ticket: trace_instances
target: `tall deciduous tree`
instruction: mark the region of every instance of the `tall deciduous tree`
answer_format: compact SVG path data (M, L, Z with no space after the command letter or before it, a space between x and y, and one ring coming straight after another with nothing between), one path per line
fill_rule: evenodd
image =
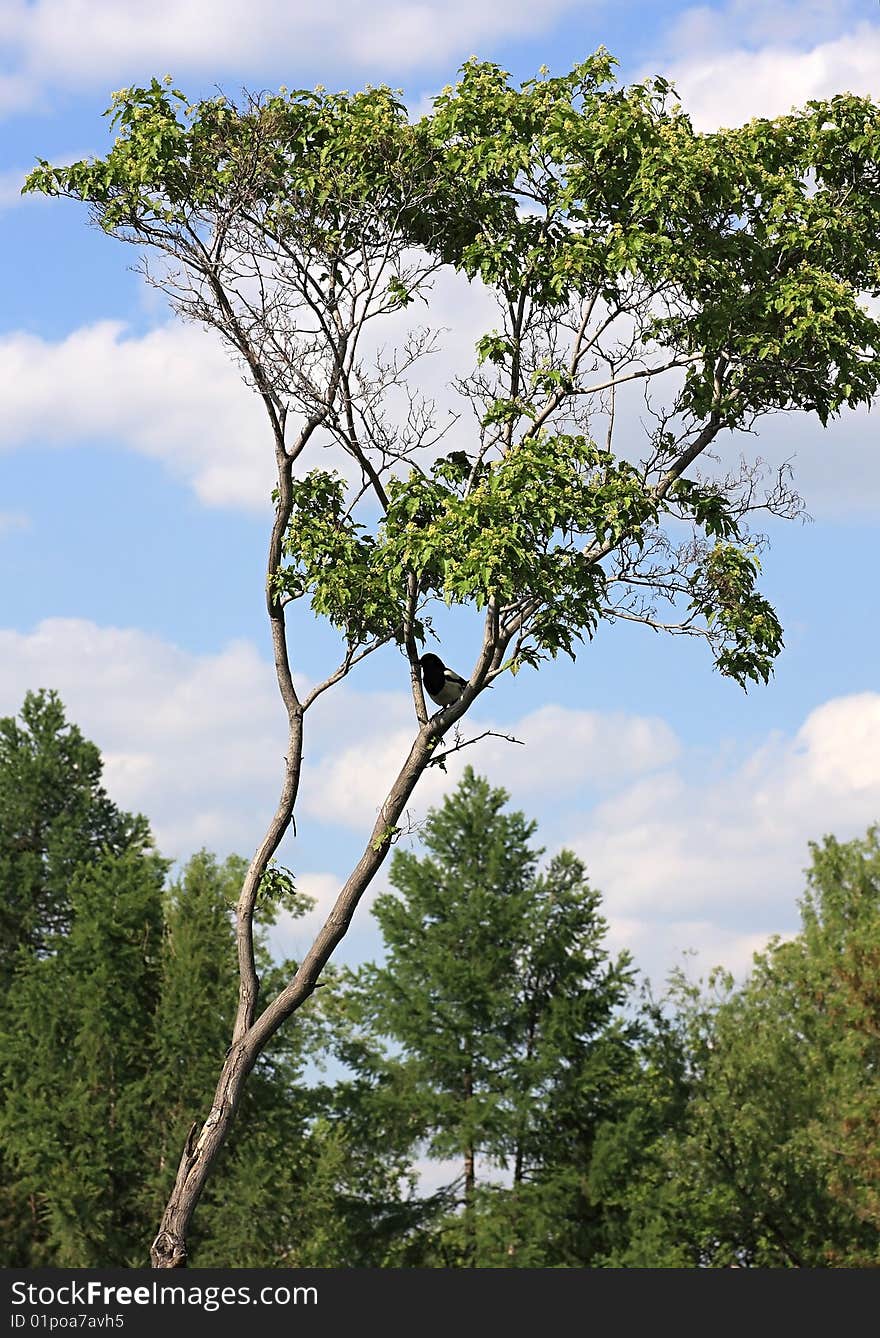
M278 478L267 562L266 603L278 682L290 733L279 799L243 880L237 911L239 998L229 1051L201 1130L187 1143L152 1252L157 1267L184 1264L191 1216L259 1055L279 1026L306 1001L389 849L408 799L426 767L443 755L442 738L498 675L575 648L604 620L631 619L708 641L720 671L740 683L766 680L783 638L775 613L756 589L758 541L748 531L752 512L791 514L798 506L784 476L763 483L756 462L700 470L710 448L771 412L806 409L826 424L841 408L871 402L880 383L880 326L862 298L880 290L880 124L874 102L847 94L738 129L698 135L663 78L619 89L608 53L601 51L560 78L542 77L515 88L499 67L472 60L417 125L388 88L350 95L299 91L233 102L223 96L194 104L159 81L115 94L112 111L118 139L105 159L35 170L25 188L86 201L102 229L153 255L144 270L181 315L217 330L263 403ZM300 781L304 723L312 703L388 642L405 650L413 699L413 738L338 900L292 979L272 999L261 993L254 960L253 913L263 874L292 818ZM455 450L438 453L447 425L417 393L418 362L435 337L418 326L374 357L376 322L413 305L443 265L480 280L497 299L497 324L478 339L475 367L457 384L473 428L456 428ZM444 713L428 717L417 661L438 600L473 610L474 652L465 692ZM295 685L286 634L286 607L303 599L340 632L339 666L303 695ZM625 396L635 386L649 391L645 433L633 435ZM308 468L316 446L335 446L341 470Z

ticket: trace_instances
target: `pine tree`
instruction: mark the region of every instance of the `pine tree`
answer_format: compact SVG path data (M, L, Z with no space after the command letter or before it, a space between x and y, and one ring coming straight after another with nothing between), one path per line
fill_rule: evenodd
M225 1050L237 1000L233 909L246 862L234 855L221 863L204 849L192 857L167 892L161 995L155 1026L156 1067L151 1096L154 1124L146 1224L154 1221L173 1180L179 1148L193 1123L205 1117L204 1099ZM298 1226L290 1220L286 1205L308 1158L310 1100L301 1079L315 1034L306 1015L301 1026L281 1034L262 1059L243 1099L241 1128L247 1131L247 1152L243 1153L234 1134L218 1163L217 1175L208 1188L192 1244L192 1262L202 1266L265 1267L282 1262ZM263 934L257 936L258 967L263 977L281 969L270 959ZM309 907L301 897L296 910L301 914Z
M51 954L22 961L4 1001L0 1038L0 1068L4 1097L0 1115L0 1137L17 1196L32 1207L32 1227L24 1256L10 1261L22 1266L90 1267L144 1263L143 1220L140 1203L144 1153L150 1132L147 1115L154 1067L154 1025L161 979L163 861L150 852L130 849L118 855L106 854L98 863L79 866L70 880L70 932L53 937Z
M53 691L28 692L18 718L0 718L0 985L7 985L19 950L31 952L47 951L51 937L64 931L70 920L70 881L76 868L99 859L104 851L119 853L129 848L142 849L150 842L145 818L123 812L109 798L101 784L102 764L99 751L74 725L68 723L59 696Z
M606 928L582 864L568 851L556 856L544 876L536 873L541 851L530 844L536 827L519 812L504 812L508 795L467 769L460 785L426 821L422 838L429 854L395 853L390 878L396 893L379 896L374 909L385 939L387 964L362 971L359 985L365 1021L401 1050L399 1099L409 1104L432 1157L461 1159L462 1213L447 1223L434 1262L484 1266L586 1262L577 1198L596 1123L609 1108L613 1077L629 1038L614 1018L630 984L627 959L611 962L603 945ZM506 1172L506 1187L500 1190L479 1182L481 1160ZM556 1223L548 1234L548 1213Z
M0 1042L7 1053L31 1021L26 1015L28 1005L13 977L17 968L28 976L25 993L38 991L54 969L44 965L34 972L35 962L56 952L71 924L73 887L82 868L93 867L106 856L147 850L150 840L146 820L118 809L101 786L102 763L98 749L67 718L56 692L28 692L19 716L0 718L0 991L2 1015ZM38 1242L46 1237L42 1191L29 1180L20 1180L13 1166L15 1159L0 1132L0 1260L9 1266L28 1262ZM62 1063L58 1074L47 1090L68 1080L67 1059L56 1050ZM0 1127L4 1121L4 1102L11 1089L0 1100Z

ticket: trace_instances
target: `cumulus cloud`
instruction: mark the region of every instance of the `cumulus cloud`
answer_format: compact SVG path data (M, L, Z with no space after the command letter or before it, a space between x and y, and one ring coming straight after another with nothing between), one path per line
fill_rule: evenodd
M20 447L32 441L64 447L94 441L121 446L159 460L176 476L192 486L205 504L267 509L274 476L272 451L259 405L216 338L194 326L168 323L140 336L129 334L121 322L104 321L78 329L56 342L18 331L0 337L0 380L4 387L4 413L0 428L0 449Z
M313 907L304 916L294 917L284 910L279 914L277 922L270 930L272 944L277 954L300 960L325 921L337 898L342 886L342 879L332 873L308 872L296 873L295 886L298 894L313 901Z
M273 75L286 83L297 83L296 71L317 65L370 71L438 69L489 41L538 34L573 5L573 0L545 0L539 7L524 0L484 0L477 5L461 0L426 0L419 4L401 4L394 0L380 0L369 6L349 0L322 7L299 0L255 0L246 7L229 0L158 0L148 7L134 0L7 0L0 24L0 43L6 47L8 71L0 88L0 104L12 108L48 88L99 86L172 70L177 78L233 70L237 78Z
M274 462L262 408L215 335L182 323L166 323L142 335L130 334L121 322L104 321L77 329L57 342L19 331L0 336L0 382L4 387L4 414L0 422L0 451L26 448L30 442L67 448L97 441L154 458L208 505L266 512L274 479ZM775 465L793 457L796 483L812 515L856 520L880 509L880 454L876 449L876 427L868 410L847 411L826 430L807 414L779 415L761 422L757 447L736 437L721 443L726 456L747 446ZM415 376L419 393L435 402L439 424L463 405L451 387L452 379L472 367L475 340L498 322L493 302L486 288L446 272L437 281L427 316L439 335L438 351L419 362ZM469 410L443 440L442 449L467 448L472 431ZM640 444L639 403L633 396L622 443ZM382 326L388 348L404 338L407 326L399 315ZM332 464L345 468L334 453Z
M698 5L682 9L670 24L664 45L667 52L680 48L703 51L724 49L739 44L751 50L773 44L809 49L838 35L864 17L864 0L776 0L771 6L762 0L722 0L714 5Z
M168 322L138 336L119 321L108 320L81 327L55 342L20 330L0 336L0 383L4 388L4 412L0 425L0 451L25 448L29 443L67 447L97 441L157 459L207 505L266 511L274 481L274 457L263 408L215 333L181 322ZM400 312L376 324L382 327L365 342L364 359L403 344L410 329L421 319L437 332L437 351L426 355L413 372L413 387L436 406L436 422L445 425L460 406L450 381L473 368L475 340L497 321L493 300L482 285L446 270L435 278L428 307L414 317ZM321 466L332 464L346 473L346 459L335 452L321 455ZM398 409L404 418L409 404L402 395ZM444 451L453 447L454 433L443 440Z
M714 967L721 966L740 980L744 979L753 966L754 955L766 949L770 935L766 932L752 933L729 928L709 919L680 919L661 923L615 915L610 922L606 945L613 954L626 951L651 985L654 995L660 995L672 971L678 969L691 981L705 980ZM780 939L793 936L782 933Z
M606 911L620 943L631 946L657 973L672 944L696 949L704 968L718 961L738 971L769 933L790 931L796 924L795 903L803 887L802 870L808 862L808 842L831 832L843 840L862 834L869 824L880 819L880 693L866 692L833 700L813 709L793 738L775 733L736 766L723 766L707 776L685 767L639 778L598 803L579 827L572 827L569 843L584 858L604 895Z
M880 24L860 22L850 30L821 40L805 49L795 39L794 21L769 28L758 26L752 31L766 43L752 48L744 46L733 25L713 16L712 11L696 10L677 31L674 46L686 54L672 57L663 71L672 81L699 131L742 124L754 118L781 115L813 98L824 98L843 91L875 97L880 96Z
M740 436L721 444L725 454L742 453L749 444L749 455L758 454L775 468L790 461L795 488L804 500L808 513L818 519L857 523L880 513L880 452L877 448L878 434L877 408L844 409L824 430L813 415L795 413L768 416L756 426L757 440L755 444Z
M105 784L118 804L148 814L162 852L175 859L184 858L204 844L225 854L233 849L248 853L274 805L276 783L280 781L286 734L270 667L247 642L234 642L216 655L193 655L143 631L99 626L80 619L47 619L29 633L0 630L0 714L16 714L27 690L42 687L58 690L71 720L100 745L105 763Z
M679 753L679 743L665 721L621 713L607 714L548 705L511 723L499 724L479 712L462 730L462 738L475 738L487 730L514 737L519 743L492 736L447 758L445 773L433 767L421 781L409 812L414 823L459 780L468 762L491 777L498 777L512 794L534 803L609 785L673 761ZM412 743L411 709L404 696L370 694L374 704L361 718L382 722L381 729L359 729L352 744L323 753L305 771L304 808L316 817L333 812L338 822L360 830L372 822Z

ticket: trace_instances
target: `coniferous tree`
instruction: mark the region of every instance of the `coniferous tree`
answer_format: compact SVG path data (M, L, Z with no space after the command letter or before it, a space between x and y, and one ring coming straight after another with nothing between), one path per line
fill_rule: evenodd
M70 922L70 880L75 870L84 863L97 861L106 849L117 854L129 848L143 849L150 839L145 818L123 812L109 798L101 783L102 764L98 747L84 738L77 726L67 722L61 701L55 691L28 692L19 717L0 717L0 984L8 984L17 953L22 949L30 952L47 950L51 936L64 930Z
M327 1032L322 991L293 1027L278 1033L260 1060L243 1097L241 1119L218 1162L217 1174L208 1185L192 1244L192 1263L205 1267L375 1266L391 1261L405 1213L399 1183L407 1164L384 1143L375 1128L358 1128L355 1101L341 1100L335 1084L305 1081L305 1068L319 1060ZM154 1129L158 1128L146 1221L152 1221L176 1171L175 1153L194 1122L201 1118L205 1084L222 1056L236 1002L233 906L245 863L235 855L220 863L207 851L194 855L167 892L161 997L156 1019L156 1070L152 1089ZM268 891L260 900L261 928L256 937L258 971L268 984L295 964L272 961L265 934L278 909ZM312 904L283 878L276 881L288 913L301 916ZM334 991L333 973L328 973L325 989Z
M27 991L39 990L37 976L30 974L36 960L56 952L70 926L72 892L78 872L101 861L105 855L146 852L150 839L145 818L119 810L101 785L102 763L98 749L68 719L55 691L28 692L18 717L0 717L0 1014L0 1040L7 1050L26 1021L27 1003L14 980L16 968L28 974ZM7 1265L26 1262L45 1235L45 1204L39 1190L15 1172L4 1137L0 1134L0 1258ZM55 1081L62 1085L68 1073L64 1063ZM8 1088L0 1097L1 1122Z
M18 1197L24 1196L32 1211L32 1226L24 1250L11 1262L21 1266L100 1266L144 1263L141 1197L145 1149L151 1133L148 1115L155 1061L154 1022L160 994L162 939L162 888L166 865L153 853L131 849L76 868L70 883L70 931L53 939L53 952L23 961L4 1000L0 1031L0 1067L4 1097L0 1113L0 1138Z
M153 1089L154 1127L161 1131L153 1164L152 1194L145 1222L152 1221L173 1180L180 1144L194 1123L205 1117L204 1094L226 1047L229 1025L236 1006L235 938L232 911L246 862L234 855L221 863L204 849L191 858L169 890L165 901L166 928L161 997L156 1023L157 1069ZM308 1153L310 1102L301 1078L317 1033L307 1012L301 1026L279 1036L261 1060L243 1101L241 1128L247 1130L249 1153L242 1157L239 1138L233 1136L218 1164L218 1174L209 1188L192 1245L193 1262L202 1266L264 1267L282 1263L298 1231L287 1209L293 1182L302 1176ZM262 932L256 939L259 973L269 975L280 969L271 960ZM310 905L302 896L288 908L301 915ZM274 915L266 901L261 902L264 923Z
M484 1266L587 1262L581 1187L595 1127L611 1103L614 1077L630 1040L615 1017L630 982L626 957L611 961L603 944L606 928L582 864L568 851L556 856L544 876L536 873L541 852L530 844L536 828L521 812L504 812L508 795L467 769L459 788L428 816L422 837L429 854L395 853L390 878L397 894L380 895L374 909L385 939L387 962L361 972L362 1005L370 1026L400 1049L398 1101L408 1105L433 1157L459 1159L462 1212L444 1222L431 1263ZM503 1170L502 1189L481 1181L480 1162Z

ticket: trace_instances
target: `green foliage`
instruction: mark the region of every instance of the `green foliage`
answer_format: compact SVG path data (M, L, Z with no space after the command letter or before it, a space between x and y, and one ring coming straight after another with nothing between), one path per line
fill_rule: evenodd
M421 591L435 593L447 603L485 607L490 598L500 605L532 599L541 610L530 645L521 651L520 660L533 664L562 650L572 655L575 641L595 631L605 590L605 574L583 545L587 535L599 543L627 534L636 538L656 511L656 504L631 466L598 449L584 437L539 435L523 437L502 460L484 467L475 485L466 489L460 470L451 471L449 456L434 464L430 478L421 474L389 484L389 506L381 528L383 565L401 590L408 571L416 573Z
M270 575L270 592L286 600L303 598L342 633L349 653L376 640L425 639L432 599L506 612L510 669L573 649L615 611L605 598L609 575L635 592L628 613L658 626L638 600L650 588L658 599L692 600L682 631L702 627L721 671L741 684L766 681L783 641L775 616L751 580L736 487L680 478L675 455L772 410L812 410L823 424L843 408L871 402L880 386L880 325L863 298L880 292L880 119L871 100L843 94L775 119L699 135L666 79L617 86L613 58L602 48L559 78L543 73L517 87L498 65L471 59L415 126L390 88L351 94L298 90L246 99L240 108L222 96L192 103L163 80L117 92L108 113L117 137L107 157L57 168L41 161L24 188L84 199L105 231L175 258L184 277L166 289L182 315L217 327L272 411L276 437L291 408L322 425L355 461L384 514L365 524L353 514L362 496L338 474L315 468L294 483L282 565ZM494 289L503 323L477 340L477 380L469 387L478 439L439 462L416 458L430 434L389 431L383 402L400 379L388 371L366 372L355 351L365 319L411 305L434 264L446 264ZM583 403L603 407L583 382L591 360L574 357L562 330L576 330L582 312L597 322L586 346L611 376L650 377L672 366L681 378L670 413L676 432L661 431L638 466L599 447L581 430ZM720 542L708 556L684 546L671 567L649 561L670 533L669 515ZM260 255L260 286L274 295L258 310L236 288L237 261ZM629 323L625 339L604 347L599 336L619 318ZM422 278L408 274L405 256L426 257Z
M782 629L772 608L764 598L755 592L754 585L760 565L754 554L729 543L718 543L710 550L692 578L693 599L690 606L705 615L709 626L716 622L723 633L715 660L720 671L745 687L748 679L767 682L772 671L773 660L782 647Z
M63 913L44 919L39 949L15 954L0 1008L0 1212L3 1264L9 1267L142 1267L188 1131L204 1116L228 1042L237 999L236 945L232 912L248 865L235 855L222 862L203 850L166 886L167 864L150 851L147 825L118 811L100 787L101 756L66 719L54 695L29 694L21 721L3 720L0 791L5 801L0 839L14 851L17 832L41 833L46 855L31 886L64 887ZM243 1099L241 1116L207 1188L192 1245L193 1261L204 1266L376 1266L402 1259L406 1231L429 1211L422 1202L403 1198L406 1159L365 1135L350 1091L343 1105L335 1088L303 1083L304 1069L326 1049L326 1024L318 1000L278 1035L259 1060ZM301 916L313 903L296 890L288 870L272 865L257 903L261 925L271 924L278 909ZM270 993L290 978L296 963L273 962L261 927L255 943L258 971ZM10 933L35 923L28 902L7 898ZM137 840L118 852L109 843L132 832Z
M726 350L734 367L729 396L737 420L765 408L813 409L824 423L845 404L864 403L876 394L878 382L878 324L859 299L880 289L878 174L880 123L872 100L845 93L772 121L758 118L737 129L697 135L666 80L659 78L625 88L614 87L613 59L602 49L563 77L532 79L515 89L499 66L474 60L464 65L460 82L440 95L424 132L445 149L444 167L461 187L443 197L450 214L443 237L444 258L514 298L524 290L537 304L564 306L573 290L613 304L633 274L676 299L652 324L658 345L683 350ZM696 368L688 377L687 400L698 413L708 412L712 397L712 374Z
M279 911L283 911L293 918L300 918L315 906L314 899L298 891L293 873L273 859L269 863L261 878L255 909L255 915L259 925L264 926L276 923ZM244 870L238 882L239 889L244 876Z
M394 1126L412 1141L424 1136L430 1156L461 1160L464 1214L446 1214L424 1238L425 1260L436 1265L523 1266L587 1262L592 1246L592 1225L582 1203L582 1179L595 1128L613 1100L614 1078L629 1047L626 1029L613 1021L630 982L626 958L611 962L602 942L607 930L581 864L567 851L554 858L544 876L535 872L540 852L529 845L535 827L520 813L504 813L507 796L467 769L459 787L426 821L423 837L429 855L395 852L390 879L397 893L378 896L374 909L386 944L386 965L364 968L358 975L358 993L348 1004L371 1038L388 1037L402 1053L398 1061L366 1044L348 1044L343 1058L374 1081L373 1109L392 1113ZM477 1158L506 1169L513 1186L504 1190L478 1184Z
M295 600L309 593L312 610L343 632L348 644L353 647L374 636L383 639L400 631L403 618L402 591L396 590L384 572L382 548L349 513L345 495L345 482L340 476L315 469L293 485L293 511L285 534L283 552L288 561L273 577L272 592Z
M162 947L161 892L165 866L155 855L132 849L80 867L73 875L70 888L71 930L56 940L53 955L23 960L5 997L0 1038L0 1066L4 1096L0 1116L0 1142L20 1193L34 1208L28 1255L15 1261L20 1265L97 1266L110 1262L133 1264L144 1254L144 1226L139 1207L155 1058L153 1021L159 998Z
M206 1191L191 1248L201 1267L866 1267L880 1263L880 1100L877 1014L880 995L880 828L860 840L814 844L798 936L770 944L741 988L718 972L705 992L677 973L665 998L627 1011L632 981L627 959L608 957L598 895L575 856L563 851L539 874L533 822L506 810L507 796L468 770L457 790L425 822L425 856L398 849L391 864L392 891L376 898L387 961L351 976L325 972L325 987L257 1062L236 1125ZM97 816L84 799L52 848L69 856L66 910L35 950L17 953L0 1008L0 1214L7 1267L139 1266L189 1128L204 1116L235 1008L235 936L231 911L246 863L199 852L172 883L139 824L138 841L119 851L89 845ZM98 814L118 816L99 786L100 756L65 719L58 699L28 698L28 731L6 729L0 795L41 770L75 797L84 759ZM462 1174L431 1196L417 1193L414 1159L458 1158ZM258 934L257 967L271 992L296 966L274 962ZM305 1084L305 1072L332 1049L348 1070L345 1077ZM44 810L40 791L24 787L32 806L5 810L27 831ZM290 876L277 868L267 890L269 917Z
M55 692L28 692L19 716L0 718L0 979L7 982L19 951L30 953L46 950L54 936L70 924L70 882L79 865L98 862L106 851L119 855L129 848L141 849L150 841L145 818L124 813L110 800L101 784L102 765L98 749L66 720L62 704Z
M263 211L279 233L295 232L308 217L309 245L324 252L331 267L340 248L345 249L350 223L339 204L391 191L400 168L394 161L406 126L406 109L386 87L352 95L300 90L268 96L241 112L221 96L189 104L183 93L153 78L149 86L123 89L115 93L107 113L118 137L105 160L83 161L58 169L44 161L28 176L23 190L75 195L93 205L106 232L143 229L156 237L177 229L197 228L204 215L233 205ZM244 176L250 189L247 202L238 199L236 189Z
M876 1266L880 1259L880 1088L877 1081L877 1002L880 976L880 835L873 827L864 839L841 844L831 837L813 848L800 934L757 955L751 976L740 990L719 976L717 992L707 998L680 981L667 1004L675 1013L657 1026L645 1054L649 1057L671 1035L675 1057L664 1106L654 1067L645 1063L637 1074L632 1114L623 1126L603 1129L591 1174L596 1192L615 1201L616 1243L608 1262L622 1266L783 1267Z

